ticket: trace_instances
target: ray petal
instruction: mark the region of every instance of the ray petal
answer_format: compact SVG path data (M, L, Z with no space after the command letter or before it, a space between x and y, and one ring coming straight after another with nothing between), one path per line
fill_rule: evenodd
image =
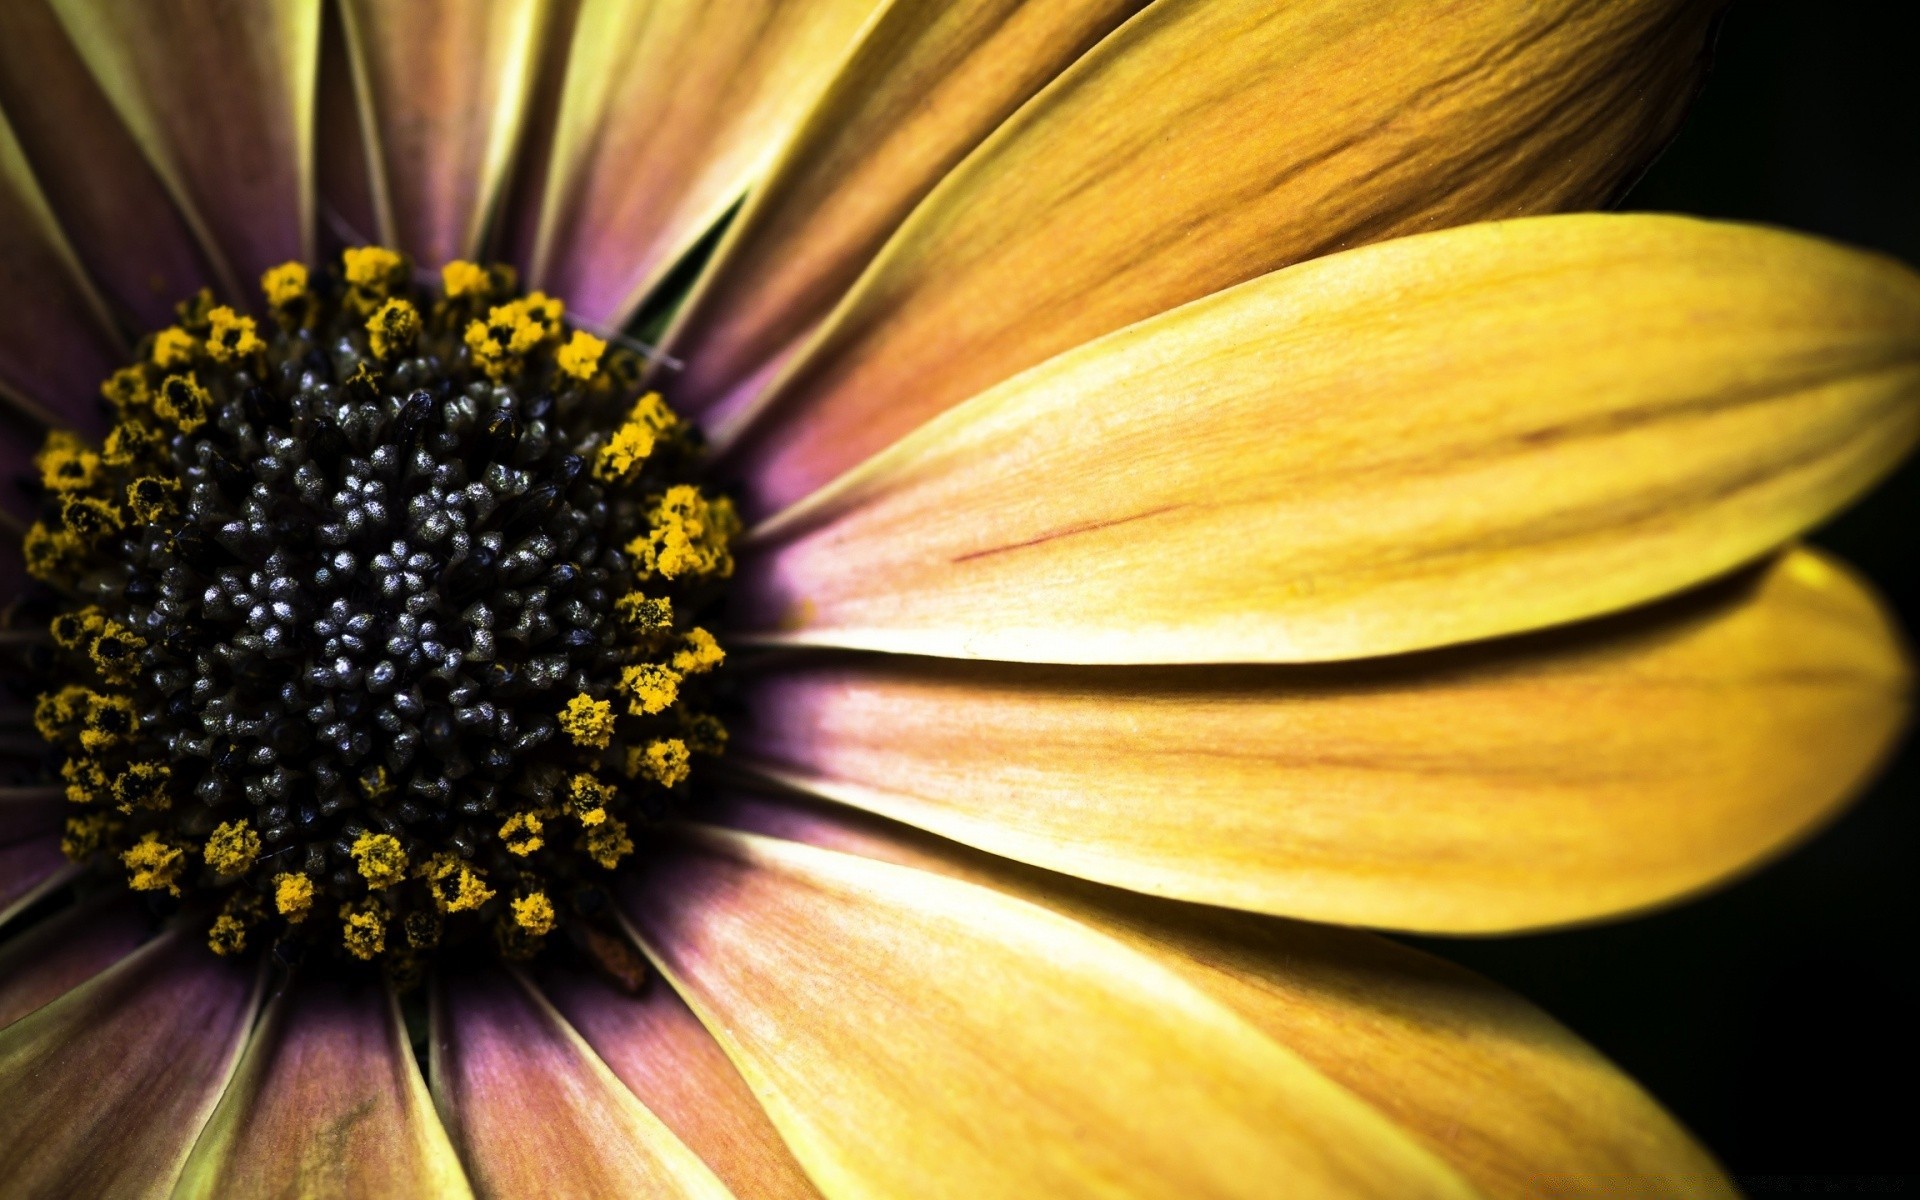
M194 1141L234 1070L259 1002L259 975L208 954L195 940L169 933L80 986L0 1031L0 1176L15 1195L166 1197L177 1178Z
M1422 0L1161 0L1139 14L1047 88L941 183L899 231L774 390L739 456L759 513L793 501L940 412L1050 355L1244 280L1334 250L1449 225L1594 205L1639 170L1676 126L1703 68L1706 37L1721 0L1469 0L1441 5Z
M951 411L749 536L738 586L745 634L765 642L826 644L936 655L1065 662L1321 661L1409 651L1544 627L1641 603L1755 559L1847 504L1892 468L1920 434L1920 276L1891 261L1778 231L1673 217L1570 215L1471 226L1360 249L1280 271L1071 351Z
M104 892L22 932L15 938L0 945L0 1029L57 998L116 963L144 943L151 934L151 925L127 892Z
M435 1101L481 1198L551 1195L612 1200L635 1196L725 1198L730 1194L698 1157L632 1095L545 999L518 977L494 971L443 982L434 995L431 1041L431 1069Z
M623 902L658 965L735 1061L810 1174L828 1195L962 1197L1106 1195L1252 1196L1270 1194L1275 1180L1287 1179L1290 1194L1405 1197L1474 1194L1460 1178L1364 1104L1167 970L1080 925L982 887L784 841L705 829L634 881Z
M594 322L620 326L651 287L740 197L817 97L877 4L876 0L743 0L719 5L686 0L584 0L577 19L547 175L533 260L533 282L566 298L574 311Z

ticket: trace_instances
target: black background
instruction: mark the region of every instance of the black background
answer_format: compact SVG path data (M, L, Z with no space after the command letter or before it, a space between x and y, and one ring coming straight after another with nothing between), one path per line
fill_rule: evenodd
M1833 825L1782 860L1704 899L1657 915L1606 927L1489 941L1424 939L1422 944L1514 987L1569 1024L1640 1081L1703 1140L1755 1194L1836 1187L1850 1194L1871 1181L1804 1177L1896 1174L1913 1194L1920 1179L1920 985L1920 737L1915 737L1873 789ZM1920 83L1913 0L1747 0L1730 11L1706 87L1681 135L1624 202L1626 207L1771 222L1869 247L1920 265ZM1913 517L1920 512L1920 464L1913 463L1814 538L1862 568L1899 612L1910 637L1920 637L1920 576L1914 560Z

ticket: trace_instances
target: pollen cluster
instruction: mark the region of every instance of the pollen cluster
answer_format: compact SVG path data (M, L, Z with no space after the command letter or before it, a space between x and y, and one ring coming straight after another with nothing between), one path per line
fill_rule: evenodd
M52 433L37 458L44 512L24 543L56 647L35 725L58 750L70 811L65 853L116 873L131 888L204 922L209 947L223 955L270 947L281 961L412 959L443 945L482 944L521 958L570 919L591 923L605 910L604 883L683 794L696 760L722 750L725 732L707 708L724 651L698 622L731 574L732 506L694 484L694 433L654 394L640 394L638 356L568 324L558 299L519 292L510 269L456 261L431 289L391 250L363 246L323 270L290 263L265 274L258 317L195 296L102 387L112 429L97 447L68 432Z

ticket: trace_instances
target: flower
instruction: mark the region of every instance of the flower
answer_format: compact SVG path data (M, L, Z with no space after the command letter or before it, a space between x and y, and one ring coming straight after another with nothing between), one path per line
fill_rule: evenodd
M1541 215L1600 203L1670 134L1695 83L1715 5L1682 0L918 5L445 4L32 1L0 6L0 396L43 430L26 590L3 637L20 673L50 673L31 720L61 750L52 769L18 740L0 806L0 920L35 917L0 947L0 1183L20 1194L1172 1194L1485 1195L1727 1191L1716 1166L1643 1093L1547 1016L1465 972L1353 928L1494 933L1618 915L1701 889L1777 851L1835 809L1895 736L1908 680L1896 633L1863 583L1792 539L1874 483L1915 439L1920 280L1901 266L1785 233L1665 217ZM683 305L648 307L737 204ZM382 242L317 253L318 216ZM668 321L645 378L626 328Z

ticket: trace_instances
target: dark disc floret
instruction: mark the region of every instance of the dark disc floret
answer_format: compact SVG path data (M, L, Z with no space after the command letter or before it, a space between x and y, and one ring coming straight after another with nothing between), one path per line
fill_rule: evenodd
M289 963L317 949L371 961L481 940L523 957L564 920L601 912L606 880L684 791L694 756L719 752L725 733L705 703L723 651L697 621L731 572L732 506L696 486L694 433L639 382L642 360L566 323L558 300L519 292L509 268L450 263L437 290L417 285L402 255L363 246L324 271L289 263L266 274L263 322L197 295L102 387L113 428L99 447L57 431L38 455L44 514L25 539L29 570L52 595L53 684L36 704L36 726L57 747L68 800L65 853L118 872L131 887L198 911L219 954L271 945Z

